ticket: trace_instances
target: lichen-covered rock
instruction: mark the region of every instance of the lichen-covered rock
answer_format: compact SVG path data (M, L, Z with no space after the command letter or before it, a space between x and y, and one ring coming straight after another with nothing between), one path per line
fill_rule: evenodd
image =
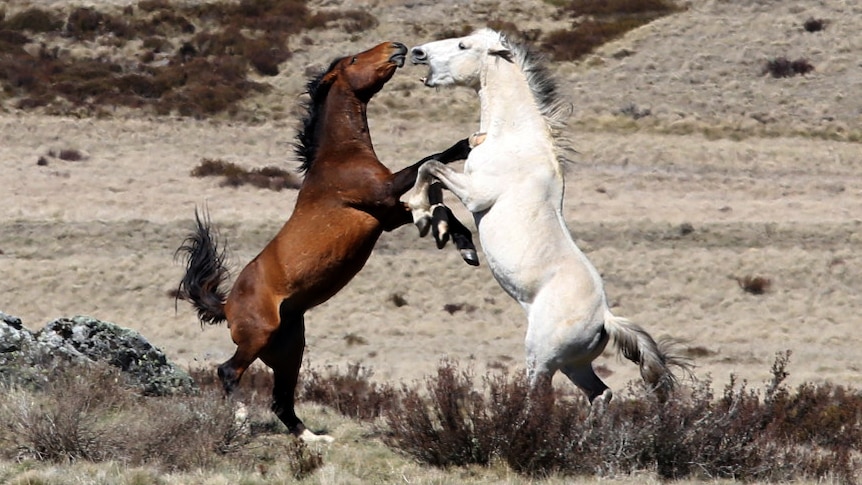
M167 360L165 354L136 332L111 323L84 316L57 319L49 323L39 332L33 333L23 327L20 319L0 312L0 377L21 379L32 382L41 369L44 376L50 368L58 365L81 364L101 362L121 369L132 384L140 386L144 394L157 395L192 392L197 388L189 375Z
M24 328L20 319L16 317L0 312L0 363L4 363L6 358L10 357L14 354L20 352L22 348L32 345L34 339L32 333L28 330Z

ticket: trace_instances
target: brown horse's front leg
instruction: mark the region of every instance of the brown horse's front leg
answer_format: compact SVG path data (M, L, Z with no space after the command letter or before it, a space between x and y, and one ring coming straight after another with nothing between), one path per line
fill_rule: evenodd
M460 160L466 159L470 152L471 148L469 139L462 139L443 152L428 156L413 164L393 174L390 184L390 189L393 195L400 197L410 189L415 183L419 168L428 161L432 160L436 160L444 164L448 164Z

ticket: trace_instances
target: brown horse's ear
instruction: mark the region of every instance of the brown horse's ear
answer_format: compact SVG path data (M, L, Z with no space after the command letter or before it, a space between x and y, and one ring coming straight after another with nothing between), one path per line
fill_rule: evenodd
M330 84L335 81L334 80L337 75L337 70L333 69L332 69L328 72L321 78L320 83L326 85Z
M499 57L513 64L513 55L511 50L503 48L492 48L489 52L490 55Z

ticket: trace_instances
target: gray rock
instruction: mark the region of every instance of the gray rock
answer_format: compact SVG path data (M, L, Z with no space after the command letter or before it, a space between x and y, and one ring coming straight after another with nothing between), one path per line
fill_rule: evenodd
M196 385L188 374L170 362L162 351L149 343L145 338L135 331L89 317L79 316L54 320L34 334L22 326L20 319L0 312L0 376L30 382L38 379L35 375L41 373L44 381L51 368L61 365L101 362L119 368L133 385L139 386L144 394L160 395L195 392Z

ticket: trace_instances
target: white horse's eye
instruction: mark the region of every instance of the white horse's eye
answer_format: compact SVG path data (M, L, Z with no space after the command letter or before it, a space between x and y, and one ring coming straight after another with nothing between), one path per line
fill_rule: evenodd
M463 42L459 42L458 47L459 49L464 50L468 49L468 48Z

